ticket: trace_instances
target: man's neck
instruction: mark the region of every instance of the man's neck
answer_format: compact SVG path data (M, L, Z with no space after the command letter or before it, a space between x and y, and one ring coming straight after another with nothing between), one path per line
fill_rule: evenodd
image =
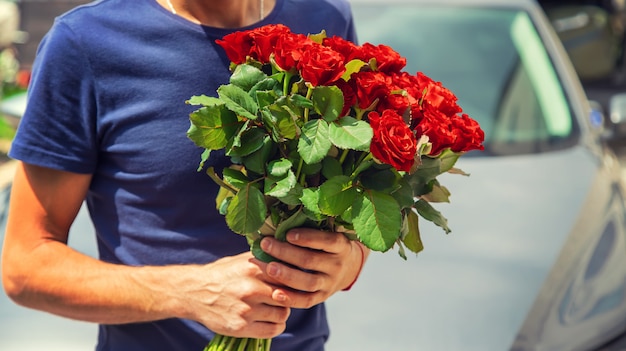
M273 8L275 4L276 0L206 0L202 1L198 0L168 0L155 0L165 8L169 10L182 17L192 22L208 26L222 28L238 28L250 25L256 23L266 16Z

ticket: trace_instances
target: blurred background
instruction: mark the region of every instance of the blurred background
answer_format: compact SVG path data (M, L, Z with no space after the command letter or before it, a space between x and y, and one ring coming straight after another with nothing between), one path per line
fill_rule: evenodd
M23 95L29 83L31 67L40 41L51 26L56 16L89 1L69 0L30 0L12 1L0 0L0 107L0 183L1 193L0 210L0 241L4 236L4 232L7 200L10 188L10 180L14 164L8 161L6 155L25 102ZM18 306L8 299L3 290L0 294L0 350L15 351L47 350L58 351L68 351L91 350L95 349L97 327L91 324L73 321ZM87 216L83 214L74 225L71 244L75 249L96 257L95 241L91 224L86 220Z

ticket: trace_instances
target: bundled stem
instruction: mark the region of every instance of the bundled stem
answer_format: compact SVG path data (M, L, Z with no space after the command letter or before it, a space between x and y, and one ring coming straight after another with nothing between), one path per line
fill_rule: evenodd
M270 351L271 339L240 338L216 334L214 337L205 348L204 351Z

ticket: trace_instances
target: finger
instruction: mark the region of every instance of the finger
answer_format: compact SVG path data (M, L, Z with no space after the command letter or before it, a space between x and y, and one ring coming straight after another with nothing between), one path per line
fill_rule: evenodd
M267 269L268 263L259 260L259 261L255 263L258 265L261 270L261 274L257 277L258 279L263 281L267 284L273 289L277 288L281 283L267 274Z
M251 314L249 319L255 322L262 322L280 324L285 323L290 314L290 307L278 306L275 301L272 305L268 304L263 304L259 305L255 308Z
M289 243L282 242L272 237L266 237L261 242L261 247L264 251L278 260L305 270L316 271L327 271L329 262L334 261L331 257L333 254L318 250L314 250L304 247L293 245Z
M320 303L325 300L326 295L322 292L317 292L313 293L283 288L276 290L274 295L278 296L282 295L286 296L289 301L292 308L304 309L312 307Z
M316 250L322 250L331 253L339 253L346 248L349 243L349 239L343 234L334 232L328 232L307 228L298 228L290 230L287 234L287 241L292 244L303 247Z
M326 290L329 276L327 274L310 271L304 271L298 268L289 266L278 262L273 262L267 265L267 274L272 278L279 282L283 285L295 290L307 292L316 292ZM274 292L272 295L274 299Z

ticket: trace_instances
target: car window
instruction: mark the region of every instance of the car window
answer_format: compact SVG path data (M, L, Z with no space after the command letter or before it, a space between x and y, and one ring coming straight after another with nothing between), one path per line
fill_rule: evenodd
M420 71L443 84L455 93L463 110L480 123L486 135L486 154L513 154L541 152L560 148L570 143L575 136L576 128L569 105L557 73L541 39L527 13L513 10L474 8L429 7L395 4L374 5L354 3L353 8L359 41L388 45L407 58L407 71L413 73Z

